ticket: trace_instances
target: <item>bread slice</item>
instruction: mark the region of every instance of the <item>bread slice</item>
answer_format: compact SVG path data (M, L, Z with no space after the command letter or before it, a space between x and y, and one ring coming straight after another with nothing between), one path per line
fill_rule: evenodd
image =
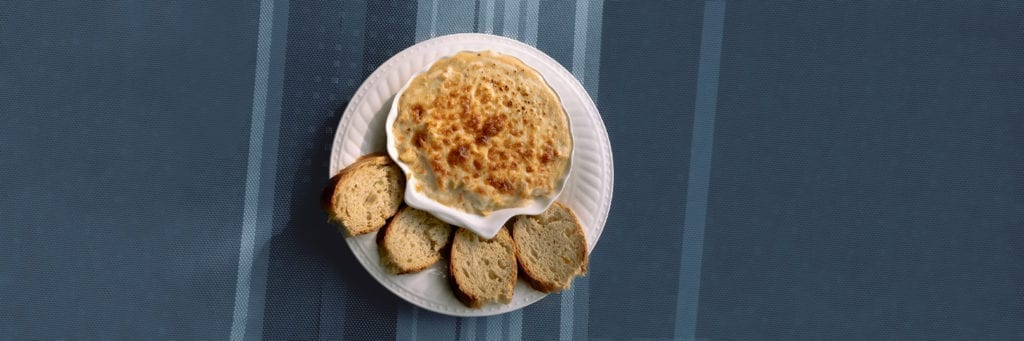
M399 211L377 235L378 247L382 266L394 274L401 274L417 272L430 267L441 259L442 251L449 243L452 230L451 226L426 212L412 207L406 206Z
M333 177L321 197L322 208L329 215L329 221L339 224L341 229L350 237L375 231L382 227L397 211L403 199L405 188L405 178L401 170L388 156L381 154L370 154L362 157Z
M513 241L507 229L503 227L493 239L486 240L469 230L460 228L456 232L453 239L449 261L450 279L454 293L466 305L472 308L479 308L488 303L501 303L506 304L511 302L517 277L517 268Z
M588 257L585 236L581 225L572 210L556 201L552 206L540 215L532 216L517 216L511 223L511 233L516 245L517 257L524 279L536 290L544 292L554 292L568 288L575 277L586 273Z

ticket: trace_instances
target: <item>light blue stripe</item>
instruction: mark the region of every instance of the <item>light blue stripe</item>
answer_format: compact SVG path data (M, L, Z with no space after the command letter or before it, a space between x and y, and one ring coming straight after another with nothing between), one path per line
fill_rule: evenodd
M494 20L495 0L480 0L479 5L478 19L479 23L477 31L481 33L493 34Z
M417 0L417 17L415 39L417 43L432 38L433 26L434 22L431 16L436 12L436 6L433 0Z
M267 271L269 256L268 246L272 233L273 212L275 212L274 200L276 191L276 182L278 151L278 134L280 127L281 99L283 91L284 67L284 60L287 44L289 5L287 1L274 0L274 5L270 53L267 81L267 94L265 99L264 134L271 137L263 140L260 179L272 179L260 184L258 212L262 212L256 221L253 256L251 265L247 320L244 337L248 339L261 339L263 331Z
M601 55L601 39L603 27L603 0L590 2L588 14L587 44L587 50L586 54L587 58L586 68L583 79L587 80L583 84L592 99L596 102L598 96L599 82L599 74Z
M590 277L581 277L574 280L573 284L574 288L575 301L574 312L573 331L574 339L589 339L589 323L590 301Z
M261 181L264 127L266 111L269 67L273 29L274 0L261 0L260 6L257 45L257 54L254 81L245 194L242 228L240 239L239 254L233 322L231 330L231 340L244 340L248 314L252 267L259 202L259 192Z
M603 23L603 0L588 1L586 17L587 28L582 37L576 37L577 41L582 38L586 57L582 73L582 83L595 103L598 97L602 29ZM575 339L590 339L589 329L590 315L590 283L592 277L587 277L579 278L575 281L576 309L574 316L574 331Z
M417 336L419 316L419 309L414 307L412 310L412 327L410 328L412 333L411 334L410 340L418 340Z
M589 280L585 278L578 278L573 285L561 294L560 319L560 340L571 340L587 337L589 324ZM591 56L588 49L590 24L592 20L591 1L580 0L576 1L574 28L572 74L584 85L592 83L596 84L596 79L587 79L588 71L591 67L590 63L596 63L596 59ZM597 5L603 7L602 3Z
M457 331L456 327L457 321L456 317L439 314L417 308L416 325L415 335L420 336L421 339L453 340L457 338Z
M588 18L588 5L589 1L585 0L578 0L576 3L574 27L574 42L573 55L572 74L578 79L580 83L586 83L588 79L585 79L586 71L587 50L586 46L587 42Z
M501 314L503 315L489 316L486 319L486 340L490 341L494 341L501 340L502 332L502 326L506 318L506 314Z
M398 309L396 328L396 340L417 340L418 328L418 319L419 309L411 305L405 304L401 304Z
M464 317L460 318L461 322L459 326L459 339L462 341L475 341L477 337L477 318L473 317Z
M525 9L524 23L522 33L523 41L532 46L537 46L539 15L539 9L540 5L539 0L525 0L526 4Z
M431 3L431 10L430 33L430 37L437 37L437 21L438 7L437 0L433 0Z
M521 340L522 334L523 311L520 309L509 313L509 321L508 340L513 341L517 341Z
M474 25L477 14L477 9L474 1L445 1L437 0L436 36L458 33L475 32Z
M559 341L565 341L572 340L574 305L575 302L574 287L570 287L561 293L560 310L560 318Z
M716 111L721 49L726 3L717 1L706 1L705 5L699 62L691 150L682 246L676 314L675 335L676 339L694 340L695 336L701 275L701 269L711 162L713 145L714 122Z
M507 0L504 4L504 14L503 19L504 19L502 35L514 39L519 39L521 27L520 26L520 16L521 2L518 0Z

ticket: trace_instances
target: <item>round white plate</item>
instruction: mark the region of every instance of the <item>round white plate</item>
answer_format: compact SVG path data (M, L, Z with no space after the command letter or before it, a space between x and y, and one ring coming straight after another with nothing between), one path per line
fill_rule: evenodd
M604 124L595 105L579 82L555 60L533 47L511 39L491 35L470 33L444 36L421 42L393 56L370 75L353 96L340 121L333 143L329 176L332 176L364 154L386 151L384 123L394 96L412 75L442 57L464 50L491 50L516 57L537 70L558 94L571 118L575 146L570 179L558 200L569 206L578 216L586 234L588 249L592 251L600 236L608 215L613 189L613 166L610 144ZM458 316L489 316L519 309L538 301L546 295L531 288L521 279L516 285L512 303L504 305L492 304L479 309L470 309L457 300L449 286L444 261L416 274L394 275L381 268L375 239L376 232L345 239L356 257L372 276L388 289L400 297L422 308L444 314Z

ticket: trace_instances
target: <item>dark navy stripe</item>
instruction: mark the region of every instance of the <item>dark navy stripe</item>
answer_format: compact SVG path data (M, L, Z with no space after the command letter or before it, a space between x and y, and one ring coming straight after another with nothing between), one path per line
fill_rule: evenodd
M330 338L339 335L346 339L394 339L396 328L396 308L400 301L363 270L336 229L327 223L319 207L319 195L327 181L327 173L333 134L348 101L365 78L387 58L412 44L415 37L415 18L398 13L415 13L415 3L378 4L361 1L317 4L290 3L288 22L288 44L286 53L280 121L278 163L272 237L268 247L263 250L269 254L267 272L263 337L269 339L309 339ZM362 319L357 316L378 316L373 319Z

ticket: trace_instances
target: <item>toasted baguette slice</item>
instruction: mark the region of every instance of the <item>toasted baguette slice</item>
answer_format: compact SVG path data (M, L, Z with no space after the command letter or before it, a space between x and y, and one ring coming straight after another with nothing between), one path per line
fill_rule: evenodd
M514 245L508 230L503 227L493 239L486 240L469 230L460 228L456 232L453 239L449 261L450 279L453 290L460 301L472 308L479 308L488 303L501 303L506 304L511 301L517 277L517 269L515 257Z
M512 236L516 244L517 258L524 278L533 288L543 292L554 292L568 288L575 277L586 273L588 257L586 240L582 227L574 213L566 205L556 202L539 216L516 216L511 224Z
M392 273L399 274L418 272L431 266L441 259L442 251L449 243L452 230L451 226L426 212L406 205L397 214L378 234L377 238L381 264Z
M380 154L370 154L362 157L333 177L321 198L322 209L328 214L329 220L340 225L340 229L350 236L360 235L378 230L396 213L403 199L405 188L405 178L401 170L388 156Z

